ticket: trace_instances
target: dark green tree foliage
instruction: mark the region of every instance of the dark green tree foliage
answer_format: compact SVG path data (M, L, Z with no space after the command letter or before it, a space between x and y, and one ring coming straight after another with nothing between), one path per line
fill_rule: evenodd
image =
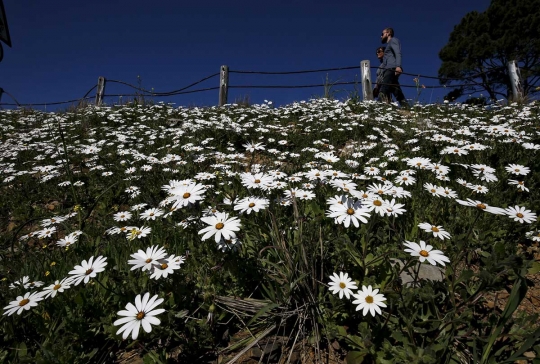
M493 0L486 12L480 13L475 11L468 13L454 29L450 35L448 44L441 49L439 56L443 63L438 72L441 84L454 85L457 89L454 94L481 92L485 91L492 100L501 96L507 98L511 97L511 86L507 66L509 60L516 59L520 68L524 95L531 95L538 92L538 82L540 78L540 0Z

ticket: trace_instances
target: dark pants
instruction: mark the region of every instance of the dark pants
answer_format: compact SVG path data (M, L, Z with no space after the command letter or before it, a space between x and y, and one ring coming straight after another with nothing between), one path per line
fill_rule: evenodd
M398 75L396 75L395 68L387 69L384 71L382 84L380 89L379 96L382 100L390 102L392 98L391 95L393 95L400 104L407 104L407 102L399 84Z

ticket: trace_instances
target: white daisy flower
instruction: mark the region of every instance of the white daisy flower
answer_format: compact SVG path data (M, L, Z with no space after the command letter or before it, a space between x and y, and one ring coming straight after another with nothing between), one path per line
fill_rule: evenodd
M4 307L5 312L2 314L9 316L16 312L19 316L23 310L28 310L32 307L36 307L39 301L43 300L43 292L28 292L23 296L18 296L15 301L11 301L8 305Z
M352 290L358 288L355 282L349 277L347 273L340 272L339 275L335 273L330 277L331 281L329 284L329 288L332 293L335 294L339 293L339 298L342 299L344 294L348 300L350 299L350 295L353 294Z
M413 256L418 256L421 263L423 263L426 259L430 264L435 265L438 263L444 266L446 262L450 262L450 260L444 255L442 251L438 250L433 250L433 247L430 245L426 245L426 243L421 240L419 245L418 243L406 241L404 244L410 248L403 251L410 253L412 257Z
M123 325L116 333L120 335L123 331L123 339L126 339L131 334L133 341L137 339L141 325L146 332L148 333L152 331L152 325L158 325L162 322L157 318L155 316L164 312L164 309L157 309L155 308L165 300L156 295L150 298L150 293L147 292L142 299L140 294L135 297L135 305L128 303L125 310L121 310L117 314L124 317L115 321L113 324L114 326Z
M144 251L139 249L136 253L129 255L135 259L128 260L128 264L133 265L131 271L142 267L142 271L148 270L152 270L154 264L160 264L156 261L165 257L166 257L167 253L163 247L155 246L151 246Z
M126 221L130 219L132 217L132 213L128 211L124 211L116 213L113 215L113 219L116 221Z
M150 278L157 280L162 277L167 278L168 274L173 274L175 270L180 269L181 264L183 263L185 258L182 256L178 257L174 255L170 255L169 258L160 259L153 267L153 272Z
M536 221L537 219L537 215L530 210L528 210L524 207L516 206L514 207L509 207L505 210L508 217L512 218L514 221L518 221L521 223L525 222L527 223L531 223Z
M64 278L60 281L56 280L54 283L49 286L45 287L42 291L43 296L44 298L55 297L58 292L63 293L65 289L69 289L72 283L72 279L71 277L67 277L65 278Z
M357 299L352 301L352 303L357 305L356 311L363 310L363 316L366 316L369 311L374 318L375 313L382 314L381 307L387 307L383 301L387 301L383 294L379 293L379 289L373 290L371 285L367 286L367 287L363 285L361 290L359 290L357 294L353 294L353 297Z
M148 209L140 215L140 219L145 220L155 220L157 216L158 217L162 216L164 213L165 212L161 209L157 208L152 208Z
M234 210L240 210L240 213L245 213L249 214L253 211L258 212L263 209L267 208L269 203L268 199L251 196L252 197L247 197L242 199L238 201L234 207Z
M530 172L530 168L526 167L522 165L516 164L510 164L506 167L505 168L508 173L510 173L516 175L526 175Z
M336 224L343 224L347 229L352 221L355 227L359 228L359 221L367 223L366 217L370 216L368 209L362 206L361 201L355 201L351 199L348 199L345 204L339 204L331 205L329 211L327 211L327 216L335 219Z
M76 265L73 270L68 273L72 276L73 282L75 286L79 285L83 280L86 285L90 278L95 278L97 274L105 270L106 263L107 257L100 256L94 260L94 255L88 261L84 260L82 261L81 265Z
M432 225L428 223L421 223L417 225L419 227L426 232L431 233L433 233L434 238L435 237L439 237L441 240L448 239L452 236L448 233L448 232L443 229L442 226L438 226Z
M229 215L226 213L218 213L212 216L202 217L200 220L207 224L210 225L197 233L204 234L201 239L204 241L214 235L216 243L220 241L222 237L225 239L230 239L236 237L235 231L239 231L241 226L238 218L234 217L229 218Z

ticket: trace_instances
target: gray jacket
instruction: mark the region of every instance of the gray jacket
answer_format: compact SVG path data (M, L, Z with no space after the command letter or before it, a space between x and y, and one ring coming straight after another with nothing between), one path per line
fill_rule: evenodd
M402 67L401 61L402 63L401 47L400 42L396 37L392 37L388 43L387 43L385 48L383 62L384 68L391 68Z
M376 87L380 88L383 81L384 71L385 71L385 67L383 62L382 61L376 72Z

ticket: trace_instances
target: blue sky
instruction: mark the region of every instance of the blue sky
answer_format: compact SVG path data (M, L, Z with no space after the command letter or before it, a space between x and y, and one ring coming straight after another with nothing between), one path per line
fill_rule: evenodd
M378 65L374 50L380 45L381 29L392 26L402 44L404 72L436 77L440 62L438 52L445 45L454 26L470 11L486 11L490 0L417 0L384 2L299 0L265 2L259 1L159 1L121 0L68 1L64 0L36 1L4 0L13 48L4 45L4 58L0 65L0 87L11 94L21 103L49 103L80 98L96 83L99 76L136 85L140 76L143 88L164 92L176 90L219 71L220 65L228 65L231 71L289 71L359 66L361 60L369 59L373 65ZM248 95L252 103L261 103L266 99L282 105L324 94L323 87L307 89L229 89L229 103ZM324 83L326 72L295 75L278 75L230 74L229 85L303 85ZM218 90L167 97L155 97L155 101L175 102L177 106L210 106L218 103ZM361 76L359 68L351 70L327 72L330 81L353 81ZM440 101L447 91L425 89L418 98L423 102ZM107 83L106 94L131 94L134 90L118 84ZM335 86L337 98L345 98L353 86ZM214 77L194 87L203 88L219 86L219 77ZM413 76L403 75L399 80L404 85L414 85ZM417 91L413 88L403 88L407 98L416 99ZM420 79L425 85L438 85L437 80ZM47 112L68 107L48 105ZM118 102L118 97L104 99L108 103ZM4 94L2 102L12 103L10 97Z

